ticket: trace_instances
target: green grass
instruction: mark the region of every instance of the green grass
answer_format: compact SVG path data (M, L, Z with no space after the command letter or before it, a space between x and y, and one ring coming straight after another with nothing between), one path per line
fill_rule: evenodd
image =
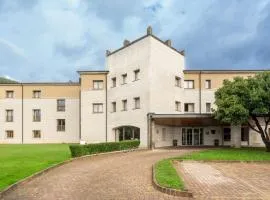
M203 160L207 161L216 160L240 161L270 161L270 153L266 152L264 148L242 148L238 149L232 148L228 148L224 149L217 149L207 150L199 152L195 152L181 157L177 159L192 160Z
M170 159L160 160L154 167L155 167L155 174L156 180L158 184L164 187L170 188L183 190L184 188L184 183L180 177L179 177L177 172L175 168L173 167L172 160Z
M67 144L27 144L23 145L9 144L2 144L0 147L0 191L12 184L41 170L70 158L70 152Z

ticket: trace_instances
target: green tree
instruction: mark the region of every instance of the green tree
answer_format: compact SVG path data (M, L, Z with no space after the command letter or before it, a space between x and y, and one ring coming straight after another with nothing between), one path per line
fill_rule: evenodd
M236 77L233 81L224 80L223 87L219 88L215 93L215 103L217 107L214 111L215 118L225 123L229 123L235 125L247 124L253 130L260 134L268 152L270 152L270 135L268 126L270 122L270 71L267 72L259 73L253 77L245 79L240 77Z

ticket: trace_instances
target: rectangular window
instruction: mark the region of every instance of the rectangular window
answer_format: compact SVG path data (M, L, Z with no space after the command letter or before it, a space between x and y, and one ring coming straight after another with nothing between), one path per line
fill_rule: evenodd
M13 110L6 110L6 122L13 122Z
M14 98L14 91L9 90L7 91L6 92L6 98Z
M41 120L41 110L39 109L33 109L33 121L36 122L40 122Z
M181 111L181 103L179 101L175 101L175 110L177 111Z
M33 93L33 98L41 98L41 91L39 90L34 90Z
M112 87L116 87L116 77L115 77L111 79L112 81Z
M103 113L103 104L101 103L94 103L93 106L93 113Z
M41 138L41 131L39 130L33 130L33 138Z
M194 80L185 80L184 83L184 88L187 89L194 89Z
M12 130L7 130L6 133L6 138L9 139L14 138L14 131Z
M175 86L180 87L181 87L181 78L179 77L175 77Z
M138 97L134 98L134 109L140 109L140 99L141 98Z
M211 89L211 80L205 80L205 88L207 89Z
M127 82L127 74L123 74L122 77L122 84L126 84Z
M57 119L57 131L63 131L61 132L65 131L65 119Z
M116 102L112 102L112 112L116 112Z
M211 103L206 103L206 111L207 113L211 112Z
M231 141L231 129L229 128L225 128L223 129L224 141Z
M127 100L122 100L122 111L127 111Z
M165 141L166 139L166 128L162 128L162 141Z
M247 127L242 127L241 130L241 141L248 141L249 132L249 128Z
M194 112L194 103L185 103L184 106L184 111L187 112Z
M134 81L135 81L139 80L139 76L140 70L138 69L136 70L134 70Z
M59 112L63 111L61 112L65 111L65 99L58 99L57 102L57 111L61 111Z
M104 87L103 80L94 80L93 83L93 89L96 90L102 90Z

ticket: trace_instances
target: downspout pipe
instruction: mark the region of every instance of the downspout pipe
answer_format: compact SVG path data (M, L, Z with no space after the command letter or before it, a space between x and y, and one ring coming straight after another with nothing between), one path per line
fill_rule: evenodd
M21 98L22 110L22 116L21 120L22 126L22 134L21 143L24 144L24 88L22 82L21 85L21 90L22 94Z

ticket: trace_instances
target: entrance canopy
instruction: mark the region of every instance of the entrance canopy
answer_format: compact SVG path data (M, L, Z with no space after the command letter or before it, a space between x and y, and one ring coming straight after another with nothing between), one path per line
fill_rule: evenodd
M156 122L154 123L159 125L176 126L217 126L222 124L214 118L212 114L151 114L151 118Z

